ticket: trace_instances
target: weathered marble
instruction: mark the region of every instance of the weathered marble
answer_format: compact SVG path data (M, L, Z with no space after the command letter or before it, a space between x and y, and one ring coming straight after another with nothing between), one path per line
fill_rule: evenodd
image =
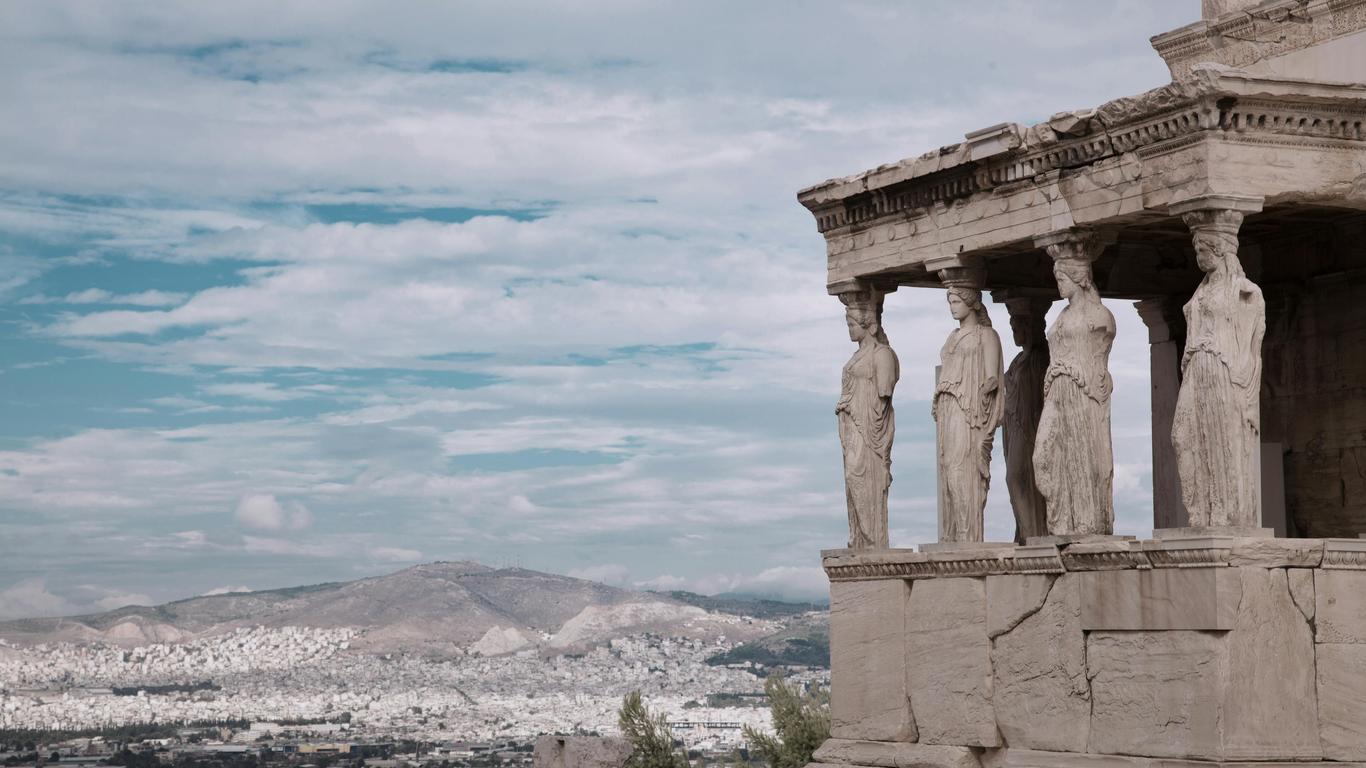
M936 426L940 542L983 541L983 512L990 480L990 466L994 433L1003 416L1004 402L1001 391L1002 355L1000 342L982 302L979 277L972 269L943 269L950 311L959 324L941 348L940 369L931 408Z
M1035 444L1034 463L1037 485L1046 502L1048 532L1055 535L1112 533L1114 516L1112 492L1113 464L1110 425L1110 397L1113 387L1107 362L1116 331L1114 317L1101 303L1090 266L1103 249L1104 241L1091 232L1068 232L1038 240L1053 259L1059 294L1069 302L1048 332L1050 362L1044 381L1044 404Z
M992 706L991 644L986 629L986 598L984 580L979 578L940 578L916 582L911 594L906 624L906 652L909 690L921 744L989 747L1002 745Z
M1012 747L1082 753L1087 748L1091 709L1078 585L1081 574L1066 574L1055 579L1042 606L993 640L991 659L994 673L993 702L998 727L1005 742Z
M881 327L882 296L875 288L839 294L847 309L847 322L850 339L860 346L843 368L841 396L835 409L843 451L850 548L886 548L888 544L887 498L891 479L891 450L895 431L892 395L899 376L899 363Z
M1173 207L1191 228L1198 264L1206 275L1185 308L1186 344L1182 360L1182 380L1173 421L1172 438L1176 454L1183 502L1192 525L1254 526L1260 523L1260 417L1261 347L1265 329L1265 304L1259 287L1247 278L1238 257L1238 233L1245 211L1261 209L1261 200L1212 196Z
M908 582L896 581L838 582L831 584L830 633L831 651L831 734L837 738L888 741L914 741L917 737L916 724L906 686L905 615L910 586Z
M1316 638L1317 643L1352 644L1366 644L1366 571L1332 570L1323 569L1314 571L1315 588Z
M863 741L832 738L822 744L814 753L812 766L829 765L845 765L872 766L876 768L980 768L980 763L973 749L962 747L936 745Z
M632 751L630 743L625 738L569 735L543 735L536 739L533 752L533 768L623 768L627 763Z
M1047 535L1047 525L1045 501L1038 489L1033 464L1035 440L1042 411L1045 374L1049 366L1049 356L1045 329L1045 315L1052 302L1042 299L1022 297L1018 298L1003 298L1009 312L1013 338L1020 351L1011 362L1005 373L1005 401L1002 433L1006 467L1006 482L1016 525L1016 541L1021 544L1033 537Z
M1191 631L1151 631L1119 632L1097 631L1087 635L1087 669L1091 680L1092 708L1089 749L1093 752L1168 757L1214 757L1220 754L1219 712L1228 675L1228 651L1223 637L1216 633Z
M1242 596L1242 582L1236 569L1226 568L1109 570L1075 574L1079 579L1082 626L1088 630L1198 630L1227 631L1235 627Z
M1315 650L1312 629L1291 596L1285 569L1237 568L1242 584L1242 598L1233 631L1227 634L1229 672L1221 710L1223 746L1219 756L1228 759L1285 759L1312 760L1321 757L1315 687Z
M1317 646L1317 699L1319 719L1319 734L1324 758L1332 760L1366 760L1366 708L1363 704L1363 694L1366 690L1366 644L1322 644Z
M986 622L988 637L994 639L999 635L1015 628L1021 621L1041 608L1048 596L1056 576L1050 575L992 575L985 578L985 587L987 611Z
M1324 544L1321 540L1273 538L1240 538L1235 540L1229 555L1228 564L1236 566L1246 565L1267 568L1315 568L1323 562Z

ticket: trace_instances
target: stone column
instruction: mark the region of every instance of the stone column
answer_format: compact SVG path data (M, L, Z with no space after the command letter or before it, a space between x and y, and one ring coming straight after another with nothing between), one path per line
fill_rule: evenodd
M1059 293L1068 303L1048 332L1050 362L1044 380L1044 404L1035 443L1034 464L1037 485L1045 499L1049 535L1064 537L1105 536L1113 535L1113 458L1111 438L1111 395L1113 386L1107 363L1116 330L1114 317L1101 302L1091 265L1113 239L1091 230L1070 229L1035 239L1052 256Z
M1182 497L1192 528L1211 527L1260 532L1260 416L1261 348L1265 330L1265 305L1259 287L1246 277L1238 255L1238 235L1245 213L1261 211L1262 198L1208 195L1171 205L1170 212L1181 216L1192 232L1197 262L1206 275L1185 307L1186 334L1181 383L1173 418L1172 437Z
M1185 322L1182 313L1183 302L1169 297L1135 301L1135 307L1149 332L1150 353L1152 476L1154 510L1153 529L1181 528L1188 525L1188 517L1181 499L1176 459L1171 437L1172 424L1180 383L1180 362L1185 339Z
M1003 445L1006 465L1006 483L1016 524L1015 542L1022 544L1029 538L1048 535L1044 499L1038 490L1033 465L1035 439L1043 406L1044 378L1049 362L1045 322L1052 299L1013 289L992 292L993 301L1004 304L1009 312L1013 339L1020 350L1006 370L1004 381Z
M981 298L985 275L980 263L965 263L953 258L936 270L946 287L949 310L959 324L942 347L939 373L932 402L932 412L936 425L940 543L984 541L984 508L990 481L990 465L994 435L1003 415L1001 344Z

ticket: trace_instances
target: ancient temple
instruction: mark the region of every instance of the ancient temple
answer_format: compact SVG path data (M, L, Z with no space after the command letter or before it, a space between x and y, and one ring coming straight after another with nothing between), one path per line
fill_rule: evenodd
M822 553L831 584L832 738L815 753L818 765L892 768L1148 768L1207 765L1366 765L1366 50L1366 0L1205 0L1202 20L1151 39L1172 73L1169 85L1027 127L1008 123L967 133L963 142L800 191L827 243L829 292L844 301L857 351L845 369L840 415L851 528L850 547ZM1114 536L1108 356L1121 310L1140 314L1151 344L1153 519L1151 536ZM940 540L914 549L889 549L886 538L893 386L905 376L934 376ZM884 296L906 288L939 290L958 325L936 360L898 360L880 326ZM1007 488L1016 519L1016 542L982 542L986 488ZM1013 325L1003 342L983 308L990 300L1006 305ZM993 451L1004 451L1007 477L990 477ZM1059 301L1065 306L1047 328L1044 316Z

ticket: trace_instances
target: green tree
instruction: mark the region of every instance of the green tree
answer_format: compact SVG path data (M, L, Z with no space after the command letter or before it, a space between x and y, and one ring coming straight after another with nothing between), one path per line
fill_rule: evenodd
M632 691L625 696L619 714L619 728L633 748L626 768L689 768L690 764L684 755L675 751L673 737L663 713L652 713L646 708L639 691Z
M769 698L775 735L760 733L746 725L744 732L754 753L771 768L802 768L812 761L812 754L830 735L829 694L825 689L813 689L804 693L798 685L789 686L780 674L774 673L765 682L765 691Z

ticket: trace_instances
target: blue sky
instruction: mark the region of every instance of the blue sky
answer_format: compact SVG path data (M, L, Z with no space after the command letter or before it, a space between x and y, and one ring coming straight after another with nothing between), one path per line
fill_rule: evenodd
M846 534L833 405L848 344L840 303L824 294L824 244L795 198L797 188L928 150L1000 121L1029 122L1163 84L1168 74L1146 38L1199 18L1198 2L683 2L502 0L483 3L237 2L226 4L7 2L0 11L0 441L0 616L55 615L235 588L260 588L361 577L439 558L511 563L629 586L821 594L818 549L842 545ZM894 545L934 540L930 382L939 344L952 327L940 292L906 289L888 299L886 329L903 362L891 513ZM1150 528L1146 337L1131 308L1117 304L1115 448L1118 527L1131 532ZM1012 527L1000 466L987 511L989 534L1007 538Z

